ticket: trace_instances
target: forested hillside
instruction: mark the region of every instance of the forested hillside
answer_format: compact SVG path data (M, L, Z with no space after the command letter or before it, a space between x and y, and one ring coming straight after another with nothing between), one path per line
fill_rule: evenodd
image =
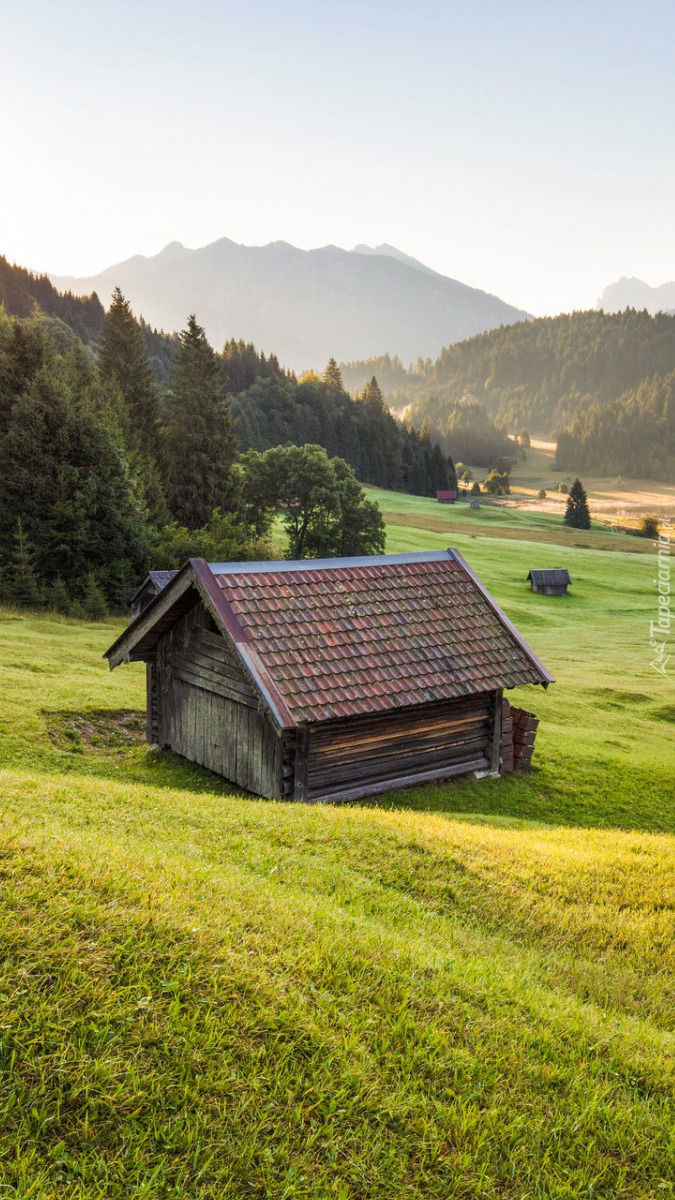
M657 398L669 390L664 378L675 369L675 316L628 310L620 313L580 312L503 327L444 349L435 363L419 360L406 372L399 360L387 358L348 364L343 371L348 386L359 386L361 379L375 369L392 407L406 406L417 426L425 420L446 435L464 401L477 401L501 428L514 432L526 427L529 432L553 438L562 433L560 463L571 470L593 469L610 475L621 461L621 472L663 480L675 478L671 460L674 435L672 407Z
M322 374L298 378L249 344L231 339L218 354L193 315L180 335L167 337L136 318L118 288L95 338L91 329L84 341L63 317L96 313L97 298L82 302L44 292L55 316L42 312L30 290L40 290L31 274L12 269L6 274L13 305L29 315L11 315L0 305L0 601L97 617L124 605L150 566L177 567L192 555L214 560L270 557L269 539L275 514L281 513L289 558L378 553L384 549L384 525L377 505L367 498L353 471L366 483L428 494L456 483L454 467L428 435L395 421L374 378L355 399L346 392L334 359Z
M94 341L100 336L104 315L104 309L95 291L90 296L77 296L68 291L62 293L57 290L46 275L38 276L21 267L9 264L6 258L0 255L0 304L9 315L24 318L30 317L35 305L48 317L62 322L78 335L85 344Z
M559 434L555 465L562 470L609 475L613 474L671 481L675 480L675 370L664 376L654 376L615 401L593 402L587 407L579 406L569 426Z

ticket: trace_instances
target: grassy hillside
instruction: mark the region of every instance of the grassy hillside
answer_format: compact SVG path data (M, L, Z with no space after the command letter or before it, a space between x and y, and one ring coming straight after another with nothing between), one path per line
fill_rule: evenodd
M555 564L569 566L575 583L567 600L532 596L522 579L530 565L551 565L551 548L502 536L499 521L480 512L484 538L391 524L389 550L456 543L558 677L550 691L524 690L519 699L542 717L533 772L519 778L457 782L392 794L378 804L336 808L274 804L233 792L228 784L170 755L147 751L142 741L143 667L134 664L110 674L99 655L120 629L0 612L0 779L3 887L0 893L0 1104L3 1114L0 1181L8 1195L43 1197L350 1198L434 1197L524 1200L675 1197L675 817L672 683L650 670L646 629L653 607L650 557L556 545Z

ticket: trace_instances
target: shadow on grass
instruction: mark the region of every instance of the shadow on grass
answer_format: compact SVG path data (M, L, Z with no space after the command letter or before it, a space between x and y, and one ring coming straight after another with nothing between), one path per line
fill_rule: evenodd
M599 758L540 752L530 769L493 779L469 776L402 789L355 802L349 806L380 808L392 811L416 811L483 823L525 823L675 833L675 790L670 779L655 766L651 771ZM43 710L48 735L55 752L50 766L59 774L75 774L161 788L261 801L259 797L216 774L169 751L148 746L145 740L145 713L140 710Z

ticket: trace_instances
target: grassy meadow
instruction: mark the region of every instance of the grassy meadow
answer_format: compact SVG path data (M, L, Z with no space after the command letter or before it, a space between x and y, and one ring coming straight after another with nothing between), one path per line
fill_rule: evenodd
M649 514L662 519L675 517L675 485L652 480L593 476L584 475L583 481L592 514L605 523L622 527L636 527L643 516ZM562 478L571 481L573 474L555 469L556 443L533 438L524 460L518 461L511 474L512 503L563 516L567 497L555 489ZM484 468L472 467L473 476L482 483L487 473ZM536 495L542 487L547 493L546 500L539 500Z
M100 657L121 623L91 625L0 611L0 944L0 1195L41 1199L207 1197L222 1200L360 1200L425 1197L441 1200L650 1200L675 1196L675 701L672 682L649 667L648 622L655 612L653 557L600 528L561 542L551 514L463 507L447 512L433 502L377 492L388 519L388 552L457 545L556 676L550 690L523 689L513 698L541 716L533 769L521 776L420 787L362 805L308 807L260 801L170 754L148 750L143 742L144 668L137 664L110 672ZM569 566L574 583L568 598L535 597L523 580L530 566Z

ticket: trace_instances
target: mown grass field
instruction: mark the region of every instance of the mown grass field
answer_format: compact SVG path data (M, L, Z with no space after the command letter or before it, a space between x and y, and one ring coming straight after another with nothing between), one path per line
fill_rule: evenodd
M389 523L388 551L457 544L558 678L547 693L529 688L518 699L541 716L534 771L520 777L460 782L392 794L376 805L308 807L261 802L171 755L147 751L141 739L144 669L136 664L109 673L100 656L120 628L0 612L0 872L0 1110L0 1194L40 1198L383 1198L558 1200L674 1197L675 1193L675 698L671 681L649 668L648 622L655 609L649 556L501 538L499 521L485 517L484 536ZM523 581L531 565L569 565L575 583L568 599L534 597Z
M587 494L592 514L604 522L625 527L637 527L642 516L650 514L662 519L675 517L675 485L652 480L610 477L590 476L584 473L583 481ZM511 474L512 502L562 517L565 509L566 495L557 492L557 485L563 479L572 480L574 472L564 472L555 468L556 443L534 438L524 460L519 460ZM473 477L482 483L487 473L486 468L471 466ZM547 493L546 500L538 500L537 494L542 487Z

